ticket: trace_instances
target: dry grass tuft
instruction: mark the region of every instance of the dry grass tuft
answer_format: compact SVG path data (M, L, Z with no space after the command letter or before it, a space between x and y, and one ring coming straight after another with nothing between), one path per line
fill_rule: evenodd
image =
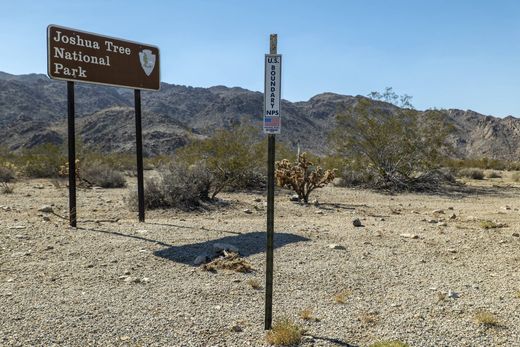
M223 256L215 259L207 264L203 265L203 270L214 272L218 270L232 270L237 272L246 273L252 272L254 270L250 262L240 257L239 254L232 252L224 252Z
M298 326L291 320L287 318L285 318L273 324L272 330L267 333L266 339L268 343L272 345L283 346L292 346L297 345L301 342L302 334L301 328Z
M0 192L3 194L12 194L14 191L14 184L12 184L5 182L0 182Z
M362 323L365 325L374 325L378 322L379 318L378 319L377 313L369 312L364 312L360 314L357 319Z
M247 284L251 286L251 288L252 288L256 290L260 290L262 288L259 280L255 279L256 278L252 278L247 281Z
M319 318L315 317L312 310L308 308L304 309L300 312L300 318L307 321L314 321L318 322L319 320Z
M493 221L490 220L480 221L480 227L484 229L491 229L502 228L507 227L507 224L503 223L497 223Z
M345 304L348 298L352 295L352 291L348 290L342 290L334 295L334 301L339 304Z
M495 315L488 311L482 310L483 311L479 311L475 314L474 319L477 324L482 325L488 327L496 327L500 325L500 323L498 319Z
M393 340L395 341L384 341L375 343L369 346L370 347L409 347L409 345L405 343L399 341Z

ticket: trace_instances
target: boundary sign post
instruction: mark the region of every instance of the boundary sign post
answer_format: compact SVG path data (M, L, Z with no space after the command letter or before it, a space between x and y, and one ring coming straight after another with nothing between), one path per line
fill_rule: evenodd
M277 55L277 34L270 34L270 54L265 56L264 116L263 126L264 132L268 134L268 154L267 167L268 171L267 194L267 220L266 255L266 281L265 304L265 330L270 330L272 326L272 307L273 285L273 277L274 221L274 182L275 142L276 144L275 134L280 134L281 122L281 114L280 110L281 98L281 55Z
M130 88L134 89L136 136L136 148L137 166L139 217L140 222L145 222L144 195L144 186L141 111L141 89L148 90L160 90L160 61L159 48L155 46L96 34L50 24L47 29L48 76L52 79L67 81L68 138L69 182L69 223L72 228L77 226L76 189L75 122L74 81Z

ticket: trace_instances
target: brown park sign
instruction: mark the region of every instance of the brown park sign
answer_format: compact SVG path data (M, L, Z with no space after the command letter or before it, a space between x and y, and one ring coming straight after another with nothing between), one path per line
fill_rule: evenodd
M48 76L53 79L101 84L149 90L158 90L160 86L160 70L159 47L118 39L54 25L49 25L47 33L48 51Z

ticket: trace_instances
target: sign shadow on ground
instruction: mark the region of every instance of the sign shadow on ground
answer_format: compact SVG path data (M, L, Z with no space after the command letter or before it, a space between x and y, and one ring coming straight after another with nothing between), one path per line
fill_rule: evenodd
M240 254L245 257L260 253L264 253L266 249L266 233L259 231L247 233L219 238L196 243L177 246L173 246L154 252L154 255L176 262L194 266L193 261L198 255L205 254L211 254L213 249L213 244L218 243L224 243L233 245L238 247ZM274 234L274 249L293 243L305 241L310 241L307 238L293 234L280 232Z

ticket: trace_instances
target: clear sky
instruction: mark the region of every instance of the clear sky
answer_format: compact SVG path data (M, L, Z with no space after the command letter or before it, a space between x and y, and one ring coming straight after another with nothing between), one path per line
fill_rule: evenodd
M91 0L87 1L59 0L0 0L0 71L17 74L36 72L46 74L46 28L49 23L160 46L162 82L203 87L217 85L238 86L253 90L263 90L263 56L268 50L269 33L278 33L278 52L284 55L282 97L292 101L306 100L318 93L329 92L352 95L365 95L391 85L397 93L413 95L413 105L419 109L434 107L471 109L481 113L499 116L520 116L520 0L394 0L342 0L293 0L207 0L135 1Z

